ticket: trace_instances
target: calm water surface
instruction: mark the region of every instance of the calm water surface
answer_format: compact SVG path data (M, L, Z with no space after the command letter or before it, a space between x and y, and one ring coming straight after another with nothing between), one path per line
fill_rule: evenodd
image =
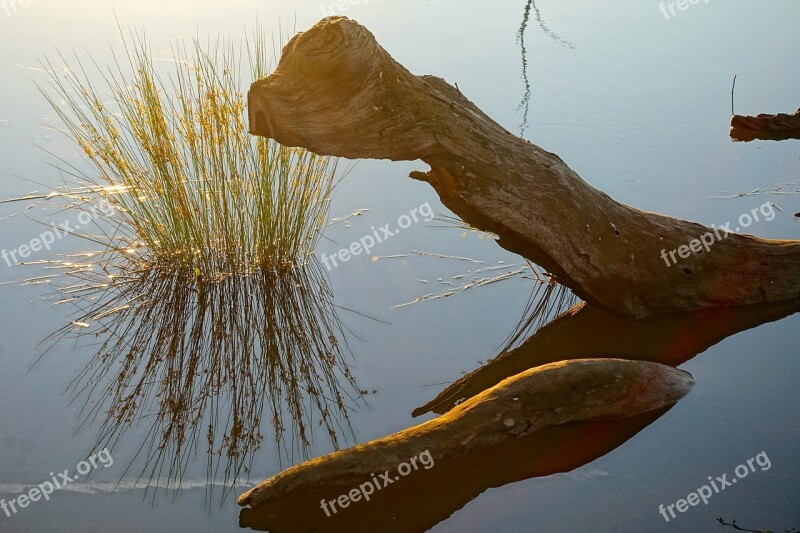
M800 190L800 143L732 143L728 137L731 79L737 73L736 112L793 112L797 107L800 4L792 0L702 2L666 21L655 1L594 2L587 0L537 2L541 20L561 41L543 31L532 9L524 36L527 64L524 74L518 33L525 13L525 1L370 0L341 12L367 26L398 61L417 74L431 73L445 78L505 127L558 154L588 182L627 204L708 224L722 224L770 200L782 209L773 221L756 224L748 231L769 238L800 238L800 195L750 196L726 200L712 198L795 182L784 190ZM735 519L743 526L779 531L800 525L798 378L800 374L800 317L796 315L727 338L682 366L698 380L692 392L661 418L613 452L570 473L523 481L487 491L432 529L437 532L532 531L724 531L715 518ZM349 415L356 441L362 442L413 426L412 410L434 397L444 385L492 357L520 318L532 283L519 277L451 297L396 309L392 307L447 288L442 282L475 269L475 264L457 260L413 256L373 261L360 257L328 273L336 304L387 322L383 324L343 309L339 318L352 330L350 368L369 403ZM75 150L47 126L56 121L34 84L45 79L38 67L44 52L84 50L100 65L112 63L108 44L117 41L115 14L122 24L146 29L157 57L168 58L169 42L191 35L239 35L257 19L268 29L309 27L322 16L318 2L145 0L126 2L33 0L10 15L0 10L0 195L3 199L56 187L60 181L41 149L69 158ZM21 287L13 282L0 289L0 498L9 498L82 460L95 442L96 426L80 426L80 408L64 391L97 350L91 343L61 342L42 359L44 338L70 321L73 309L42 300L52 292L47 285ZM187 465L182 493L168 496L131 488L139 471L125 471L147 433L144 425L129 432L113 451L115 464L46 502L39 502L8 519L0 512L0 531L129 532L152 531L237 531L239 510L233 498L208 506L206 460L201 453ZM425 202L447 214L430 186L406 177L423 163L360 162L336 192L331 213L336 218L366 207L365 215L330 227L318 250L329 254ZM431 223L414 225L374 250L380 257L418 250L509 265L523 262L488 238ZM773 464L667 524L658 513L658 505L672 503L763 450ZM0 205L0 249L13 249L42 232L35 213L18 204ZM268 436L252 467L251 481L261 481L299 458L279 458ZM9 268L0 261L0 283L42 275L41 266ZM310 449L314 456L333 451L325 432L316 433ZM58 244L59 251L82 250L85 244L69 239ZM525 76L531 88L525 123Z

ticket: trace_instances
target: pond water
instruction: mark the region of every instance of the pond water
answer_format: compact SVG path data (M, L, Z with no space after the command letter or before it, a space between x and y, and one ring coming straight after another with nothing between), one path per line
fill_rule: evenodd
M733 143L728 136L733 75L737 75L735 110L742 114L793 112L797 107L800 4L791 0L701 2L665 15L656 1L592 2L588 0L490 3L467 0L362 0L333 10L366 25L385 49L413 73L437 75L452 83L498 123L563 158L586 182L628 205L710 225L733 221L770 200L779 208L773 220L756 222L746 231L763 238L800 239L800 194L759 194L720 198L758 190L800 191L800 146L797 141ZM438 532L521 531L725 531L717 516L751 529L781 530L800 527L800 417L797 406L799 315L718 325L724 333L697 349L703 352L680 366L697 380L692 391L669 411L610 452L567 473L491 482L426 527ZM336 427L340 445L347 446L385 436L419 423L410 413L436 396L446 385L495 356L524 313L535 282L525 272L450 296L399 307L424 295L446 291L492 267L491 275L517 271L526 261L502 248L488 235L422 219L374 248L375 261L362 255L306 281L329 286L347 345L342 362L365 397L347 403L347 420ZM63 183L45 152L71 158L76 149L52 127L58 121L35 85L46 80L39 63L45 53L85 51L101 66L113 63L109 44L118 42L117 24L145 29L157 58L169 59L169 43L192 36L240 35L258 19L267 31L309 28L331 7L315 2L177 0L125 2L32 0L0 3L0 198L9 199L35 191L46 193ZM38 265L10 267L0 261L0 496L8 501L84 460L96 442L106 411L91 421L69 387L93 361L102 340L66 338L53 346L45 339L77 318L73 306L54 304L50 283L20 285L17 281L52 274ZM169 467L140 479L143 461L128 467L151 436L153 411L136 411L137 422L110 450L113 460L44 501L34 502L9 517L0 510L0 532L238 531L240 510L234 496L303 459L295 448L275 449L271 415L262 416L264 440L230 497L219 503L227 477L219 470L211 477L201 432L198 453L185 455L176 474ZM364 213L329 227L316 253L330 255L381 226L428 204L436 213L449 214L429 185L407 178L410 171L427 169L422 162L360 161L335 191L330 216ZM42 214L31 202L0 204L0 249L13 250L42 233L40 220L65 221L74 215L52 209ZM658 507L671 504L762 452L771 463L667 522ZM166 302L149 323L136 326L143 339L183 311L182 302ZM243 295L223 293L219 301L242 300L245 329L271 317ZM326 428L315 419L307 453L318 457L334 450ZM85 250L86 242L67 238L55 244L53 254ZM290 526L275 531L304 531L303 510L291 509ZM700 315L683 324L688 336L707 327ZM593 330L599 344L620 334L616 328ZM423 498L433 508L447 485L438 485ZM412 513L423 504L397 501L398 513ZM253 287L255 304L276 287ZM179 493L167 490L177 476L183 484ZM513 457L523 469L526 457L518 451ZM100 397L86 398L90 411Z

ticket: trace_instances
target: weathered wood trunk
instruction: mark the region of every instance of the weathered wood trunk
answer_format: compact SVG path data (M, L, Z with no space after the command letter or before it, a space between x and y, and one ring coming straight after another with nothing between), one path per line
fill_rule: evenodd
M423 160L431 166L430 172L413 176L430 182L446 206L469 223L501 235L501 245L542 265L588 302L617 314L634 317L724 305L738 305L787 300L800 296L800 241L772 241L732 234L622 205L587 184L557 156L506 131L461 94L460 90L433 76L415 76L394 60L364 27L344 17L330 17L292 39L284 49L280 64L272 75L253 84L249 93L250 132L272 138L285 145L307 148L319 154L356 158ZM669 266L665 256L705 234L712 245Z
M775 114L760 114L756 116L733 115L731 123L731 137L737 140L747 141L756 139L769 140L777 140L800 139L800 109L791 115L783 113Z
M547 427L601 418L624 418L663 408L676 402L688 393L694 379L686 372L655 363L612 359L564 361L531 369L506 380L468 400L442 416L386 437L300 464L281 473L241 496L238 504L256 506L285 497L312 491L315 486L329 484L334 480L340 485L352 488L370 480L370 475L388 470L394 472L398 465L425 451L429 451L433 460L451 459L490 449L507 441L527 436Z

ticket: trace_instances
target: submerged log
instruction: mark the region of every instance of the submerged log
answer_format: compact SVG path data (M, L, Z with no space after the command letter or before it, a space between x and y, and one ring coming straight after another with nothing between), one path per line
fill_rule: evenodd
M330 17L290 40L274 73L252 84L248 98L251 133L275 139L285 145L306 148L320 154L357 158L425 161L432 171L413 175L432 184L446 206L469 223L500 235L500 245L544 266L585 300L612 313L636 317L716 306L782 301L800 296L800 242L767 240L736 234L726 235L722 230L638 210L617 202L587 184L557 156L508 132L467 99L457 88L434 76L415 76L394 60L364 27L344 17ZM675 254L705 234L714 244L698 252ZM675 264L666 259L672 251Z
M735 140L748 141L757 139L770 140L800 139L800 109L793 114L760 114L756 116L748 116L736 115L732 117L730 134Z
M508 441L527 436L547 427L602 418L623 418L656 410L673 404L687 394L693 384L693 378L689 373L654 363L613 359L564 361L534 368L506 380L463 403L445 415L386 437L295 466L264 482L239 498L239 505L256 507L288 497L313 491L315 486L336 484L343 487L354 488L371 479L370 474L396 470L398 465L427 450L434 461L456 458L490 449Z
M341 494L347 494L354 486L344 486L334 477L323 479L308 492L298 492L281 499L268 501L254 508L241 509L239 523L240 527L275 533L302 533L311 532L342 533L404 533L429 530L487 490L528 479L572 471L611 452L633 437L671 409L671 405L657 410L624 418L590 420L546 427L528 436L506 441L486 450L461 457L438 460L430 469L421 467L402 479L374 492L367 503L363 498L335 512L331 510L326 514L322 509L321 500L329 501Z

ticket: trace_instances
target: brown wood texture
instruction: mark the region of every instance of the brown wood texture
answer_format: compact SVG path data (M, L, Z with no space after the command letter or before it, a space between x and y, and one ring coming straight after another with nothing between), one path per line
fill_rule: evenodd
M306 148L320 154L357 159L423 160L432 170L412 176L430 182L446 206L472 225L499 234L501 245L542 265L589 303L615 314L632 317L721 306L783 301L800 297L800 242L769 240L732 233L622 205L586 183L557 156L512 134L484 114L457 89L438 77L413 75L389 55L366 28L345 17L330 17L294 37L285 47L277 69L270 76L253 83L249 93L250 131L289 146ZM663 255L705 235L715 236L713 246L668 265Z

